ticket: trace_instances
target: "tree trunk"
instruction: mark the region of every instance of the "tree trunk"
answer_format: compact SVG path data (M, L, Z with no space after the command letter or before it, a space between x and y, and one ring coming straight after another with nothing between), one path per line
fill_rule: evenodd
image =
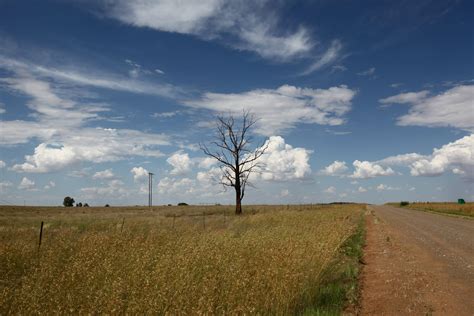
M235 213L236 215L240 215L242 214L241 199L242 199L241 192L240 178L237 178L235 187L236 195L236 208Z
M238 191L236 187L236 208L235 213L236 215L240 215L242 214L241 201L240 188Z

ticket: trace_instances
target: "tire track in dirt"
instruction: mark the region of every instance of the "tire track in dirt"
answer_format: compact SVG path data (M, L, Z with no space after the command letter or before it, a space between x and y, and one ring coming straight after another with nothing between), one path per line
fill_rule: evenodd
M366 217L367 227L367 242L364 258L365 264L361 278L361 315L403 315L407 314L420 315L474 315L474 220L451 217L435 214L386 206L368 206L369 213Z

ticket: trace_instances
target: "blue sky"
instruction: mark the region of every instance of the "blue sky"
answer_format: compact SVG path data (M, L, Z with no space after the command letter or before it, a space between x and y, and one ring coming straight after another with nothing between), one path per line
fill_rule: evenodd
M59 205L66 194L92 205L131 205L147 203L147 172L154 172L154 203L232 203L233 195L211 180L219 173L218 166L204 156L197 145L212 139L214 116L223 113L241 114L243 107L261 119L254 129L256 139L268 142L268 150L262 158L265 166L252 180L256 187L248 190L243 203L312 203L336 201L361 201L375 203L404 200L442 201L459 199L474 200L474 65L473 56L474 2L467 1L364 1L362 5L353 1L223 1L219 0L187 1L0 1L0 204Z

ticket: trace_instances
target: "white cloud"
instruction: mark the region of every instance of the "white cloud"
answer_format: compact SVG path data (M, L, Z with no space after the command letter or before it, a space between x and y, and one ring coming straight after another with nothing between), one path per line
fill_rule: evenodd
M394 166L398 165L405 166L421 159L425 157L425 156L415 153L411 153L407 154L402 154L394 156L391 156L378 161L376 163L387 166Z
M13 186L13 185L14 184L9 181L3 181L1 182L0 183L0 192L2 192L9 188Z
M293 31L281 31L278 26L279 18L274 3L267 3L267 1L240 1L236 2L219 0L187 1L162 0L158 1L145 0L137 2L121 0L112 2L107 2L104 9L106 15L119 20L125 23L139 27L145 27L161 31L194 35L205 40L224 40L226 44L237 49L255 52L264 58L285 60L306 54L312 49L313 43L309 36L308 31L302 26ZM233 40L225 40L229 35Z
M281 197L287 197L291 194L290 193L288 189L283 189L282 191L281 189L280 196Z
M102 71L94 71L84 72L81 67L65 69L61 68L35 64L30 62L13 59L0 54L0 68L6 69L18 75L21 81L25 80L25 75L31 79L36 78L44 81L49 80L53 80L62 84L70 84L100 88L142 94L146 94L172 98L184 95L186 93L180 88L166 83L151 81L146 81L135 78Z
M57 184L53 181L49 181L48 184L47 183L44 187L44 190L48 190L55 187L56 185Z
M82 198L87 199L100 199L107 198L111 199L111 202L118 199L123 199L129 197L132 191L127 189L122 181L117 179L115 179L107 182L104 186L86 187L81 189Z
M133 175L134 181L139 181L148 178L148 174L149 172L144 168L140 166L141 167L133 167L130 171Z
M345 121L344 115L350 111L352 100L357 92L344 85L323 89L300 88L288 85L284 85L276 89L259 89L246 92L229 94L213 93L204 93L200 99L186 101L185 105L212 110L220 113L227 112L241 115L243 109L250 110L260 119L255 129L258 133L268 136L273 135L277 132L292 128L299 123L313 123L323 125L342 125Z
M374 67L372 67L364 71L360 71L362 72L357 73L357 75L362 76L367 76L372 77L375 73L376 68Z
M307 75L327 66L328 65L337 61L340 57L342 46L341 42L338 40L333 40L330 46L325 53L316 60L313 64L308 67L308 69L303 72L302 75ZM332 68L334 69L343 70L347 69L343 66L334 66L338 68Z
M168 164L170 164L173 168L170 173L172 175L183 175L190 172L194 163L190 158L188 154L180 151L178 152L177 152L172 155L166 160Z
M410 186L409 191L414 191L417 189L415 187L411 187Z
M152 114L152 117L155 118L170 118L175 116L181 112L179 111L171 111L173 112L168 112L156 113Z
M430 91L426 90L422 90L424 91L414 92L402 93L392 96L385 98L379 100L380 103L387 105L396 103L397 104L407 104L420 102L422 100L426 98Z
M0 139L0 145L11 145L25 143L34 140L40 143L35 149L34 154L25 156L25 163L13 165L13 170L23 172L46 172L58 170L82 161L95 162L115 161L130 156L142 156L155 157L162 156L157 147L170 144L167 136L160 134L151 134L129 129L110 129L85 127L96 121L106 119L104 113L109 112L109 107L99 102L91 101L90 97L84 98L80 96L85 92L63 82L38 77L43 68L11 60L7 60L0 56L0 67L12 72L12 76L0 79L0 83L4 88L31 97L26 105L31 111L29 115L33 120L27 121L3 121ZM85 82L90 83L90 78L83 78Z
M434 148L432 153L428 155L423 155L415 153L402 154L388 157L374 162L364 161L362 162L357 160L353 163L356 169L350 177L355 178L370 178L383 175L392 175L396 173L389 167L394 166L403 166L409 168L411 176L438 176L450 171L468 180L474 180L474 134L472 134L442 146L441 148Z
M35 183L34 181L27 178L28 177L23 177L23 178L18 187L18 189L23 190L34 190L35 188Z
M208 170L198 172L196 176L196 180L202 185L208 186L209 185L219 185L220 182L222 178L223 173L220 167L214 167Z
M326 188L323 192L331 194L335 194L336 192L336 188L333 186L329 186L331 187Z
M330 176L340 176L344 174L344 172L348 170L348 168L345 161L338 161L336 160L331 164L327 166L322 170L321 171L322 174Z
M435 148L430 156L426 156L410 164L410 173L414 176L435 176L440 175L449 170L468 179L474 179L474 134L471 134L453 142L443 145L440 149Z
M207 157L200 159L198 163L199 168L208 169L217 164L217 160L211 157Z
M0 160L0 169L3 168L7 167L6 166L6 163L2 160Z
M376 188L376 190L380 192L382 191L386 191L401 190L399 189L401 188L388 186L384 184L379 184Z
M34 154L25 156L26 163L20 164L13 165L13 170L21 172L35 172L42 173L59 170L82 161L97 163L121 160L128 156L138 156L161 157L162 153L156 149L157 146L169 144L163 135L147 134L138 131L130 130L101 129L85 128L84 129L72 131L63 131L61 137L57 137L58 141L51 143L41 143L35 149Z
M160 180L158 184L158 193L168 195L176 194L183 195L195 193L197 189L195 181L189 178L176 179L174 178L165 177Z
M367 189L361 186L359 186L358 191L358 192L362 193L367 192Z
M5 106L1 101L0 103L0 114L2 114L6 113Z
M385 168L385 169L381 166L375 163L367 161L361 161L357 160L353 162L355 170L350 177L353 178L364 179L373 178L379 176L388 176L396 173L390 168Z
M105 170L96 172L92 177L94 179L102 179L100 180L107 179L112 179L116 176L115 175L112 170L113 169L107 169Z
M309 158L311 151L304 148L294 148L285 142L284 138L280 136L271 136L266 142L264 146L268 146L264 154L260 157L259 161L263 166L260 176L262 180L271 181L281 181L307 178L311 173L311 168L309 164Z
M412 125L416 126L439 127L453 127L469 131L474 131L474 85L458 85L440 94L428 97L428 91L423 91L416 93L404 93L380 100L382 104L393 103L406 103L412 105L408 113L398 118L397 125L406 126Z

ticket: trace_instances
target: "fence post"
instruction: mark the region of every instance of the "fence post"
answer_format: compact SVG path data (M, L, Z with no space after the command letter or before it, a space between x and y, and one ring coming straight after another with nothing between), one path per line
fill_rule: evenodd
M125 218L124 217L122 222L121 229L121 234L123 232L124 222L125 222Z
M42 220L40 227L39 241L38 245L38 249L39 251L42 241L43 229L44 223Z

